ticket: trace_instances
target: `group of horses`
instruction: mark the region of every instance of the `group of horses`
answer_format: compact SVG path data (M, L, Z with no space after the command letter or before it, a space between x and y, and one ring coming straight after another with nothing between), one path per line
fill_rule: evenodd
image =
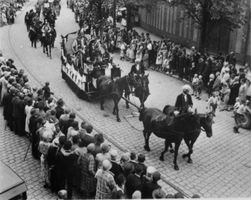
M145 144L144 146L145 150L150 151L149 140L153 132L156 136L165 140L165 147L163 152L161 153L160 160L164 161L164 155L168 150L169 146L171 148L171 152L174 152L174 158L173 162L175 170L179 170L177 162L177 158L180 145L183 138L188 148L188 153L184 154L182 158L188 158L187 162L192 163L191 156L193 152L193 146L202 131L206 133L207 137L212 137L212 130L214 113L198 114L196 110L195 113L184 113L177 116L174 115L175 107L168 105L162 111L156 108L145 108L144 103L149 95L149 84L148 75L130 75L130 74L112 81L111 78L103 75L98 76L97 81L97 86L100 98L100 106L101 110L105 110L103 106L105 97L110 96L112 97L114 103L113 114L117 116L117 121L120 122L119 111L118 104L123 95L129 100L130 94L134 87L134 94L140 101L141 106L138 108L140 113L139 120L143 122L144 129L143 130L143 135L145 140ZM126 107L129 108L129 104L126 100ZM174 149L173 151L172 144L174 142Z
M142 75L133 75L129 74L122 77L118 77L114 80L110 77L100 74L94 74L93 77L97 78L97 88L99 96L100 102L100 106L101 110L104 110L104 104L105 98L110 97L111 97L114 103L113 114L116 115L117 121L120 122L119 109L118 105L120 101L123 96L127 99L126 104L126 108L130 108L129 107L130 94L133 93L135 97L139 99L141 107L142 108L144 107L144 103L149 95L149 82L148 75L140 74Z
M54 46L54 43L57 35L56 31L54 27L55 23L54 15L52 15L52 11L48 11L44 13L45 18L45 21L48 21L51 29L50 31L43 32L42 29L44 25L44 23L40 21L37 17L37 15L34 15L30 14L30 17L28 14L28 18L26 15L25 22L27 27L28 33L29 38L31 42L31 47L37 48L37 42L39 42L40 40L41 45L43 48L43 53L46 53L48 57L52 58L51 51L51 50Z

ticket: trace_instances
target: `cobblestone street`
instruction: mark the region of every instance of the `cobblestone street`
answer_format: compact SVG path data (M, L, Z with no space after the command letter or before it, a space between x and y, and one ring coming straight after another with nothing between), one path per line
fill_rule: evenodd
M80 117L86 119L94 125L96 131L103 132L112 144L121 151L127 150L145 154L146 156L147 165L155 166L160 171L163 178L161 184L167 192L173 193L176 191L170 185L174 186L182 191L189 196L196 194L206 198L225 197L223 198L235 197L251 197L251 132L246 130L241 129L239 134L234 134L233 131L234 120L231 112L217 112L214 121L212 138L207 138L203 131L194 146L194 153L192 154L193 164L189 164L180 156L187 151L187 147L183 142L179 151L178 162L180 169L179 171L175 171L172 164L173 154L167 152L164 163L159 160L160 153L164 147L164 141L152 135L150 141L151 152L146 152L143 147L144 143L144 139L142 133L142 124L137 117L131 117L132 112L137 110L132 107L127 110L124 101L120 101L120 113L122 122L117 123L115 118L112 114L112 109L113 105L111 101L106 101L105 106L105 111L101 111L98 102L87 102L80 99L73 93L66 83L61 77L60 44L60 36L79 29L74 20L74 16L70 9L66 7L66 0L61 0L62 7L60 16L56 22L57 37L56 46L52 51L52 60L44 55L40 46L36 49L30 47L28 36L24 22L24 17L25 11L31 9L35 1L28 2L26 7L18 14L15 24L13 25L0 28L0 47L5 57L9 57L14 60L17 67L25 70L33 87L40 86L49 80L52 89L57 98L63 98L68 106L74 110ZM28 190L28 199L51 199L56 197L44 188L39 176L40 165L38 161L34 160L29 152L25 161L23 161L25 153L29 143L27 139L15 135L8 130L4 130L3 118L1 115L0 138L0 159L11 167L27 182ZM167 104L174 104L176 97L181 91L182 82L175 78L153 71L149 71L150 91L151 94L145 103L146 107L156 107L161 109ZM122 76L128 73L132 64L128 62L119 60L119 54L113 54L115 63L119 65L122 69ZM207 104L205 96L203 101L194 99L194 106L198 108L199 113L205 112ZM138 99L131 97L132 102L139 104Z

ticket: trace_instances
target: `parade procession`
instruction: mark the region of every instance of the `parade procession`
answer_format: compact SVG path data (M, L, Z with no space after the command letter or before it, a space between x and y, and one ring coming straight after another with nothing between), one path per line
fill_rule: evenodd
M2 113L0 128L0 200L28 199L32 200L55 199L151 199L202 198L251 198L251 30L251 1L219 0L65 0L0 0L0 109Z

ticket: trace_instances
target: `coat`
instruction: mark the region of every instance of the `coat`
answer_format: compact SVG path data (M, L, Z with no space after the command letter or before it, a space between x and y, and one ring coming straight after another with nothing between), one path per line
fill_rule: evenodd
M183 93L179 95L178 95L176 100L175 107L180 111L184 111L186 112L188 108L193 106L192 98L191 95L187 94L187 101L185 101L185 98Z
M126 192L129 198L131 198L133 193L137 190L142 191L142 185L141 178L135 175L135 174L131 174L127 177L125 187L126 188Z

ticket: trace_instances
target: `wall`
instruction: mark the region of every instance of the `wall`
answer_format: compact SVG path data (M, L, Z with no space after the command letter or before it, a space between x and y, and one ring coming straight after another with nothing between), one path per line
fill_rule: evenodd
M179 20L184 14L184 10L180 7L171 7L164 3L158 3L157 7L149 11L144 8L139 8L140 22L141 26L148 31L156 34L163 37L167 36L168 38L189 48L189 47L194 46L198 47L199 43L199 31L196 27L192 22L192 19ZM237 55L237 61L242 64L247 61L251 65L251 31L249 30L251 26L251 21L249 16L248 24L249 22L250 26L246 25L239 29L235 30L230 33L229 46L229 51L235 51ZM247 9L247 17L251 10L250 0L246 0L248 6ZM248 32L248 36L246 35L244 40L243 36Z
M181 20L180 21L180 17L184 16L184 11L179 7L170 7L166 4L162 3L159 3L156 8L149 11L144 8L139 8L140 22L141 26L147 30L156 34L160 36L165 37L166 36L172 40L182 44L189 47L194 46L198 47L199 36L199 32L193 23L191 19Z

